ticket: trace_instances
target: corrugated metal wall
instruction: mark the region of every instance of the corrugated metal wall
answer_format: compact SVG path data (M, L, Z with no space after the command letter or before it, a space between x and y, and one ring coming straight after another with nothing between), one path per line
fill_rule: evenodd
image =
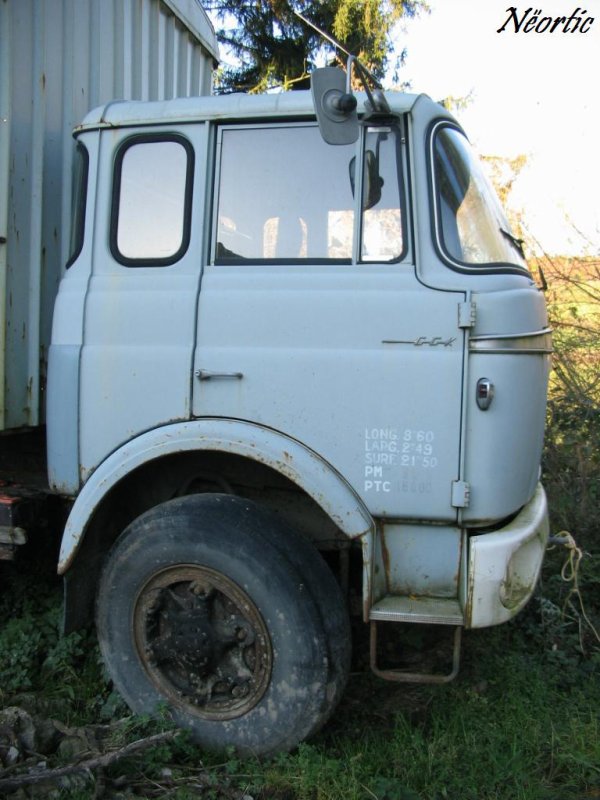
M47 350L50 339L53 302L69 250L73 140L69 133L90 109L113 99L160 99L210 93L217 48L214 32L198 0L0 0L0 316L0 418L0 429L36 425L42 421Z

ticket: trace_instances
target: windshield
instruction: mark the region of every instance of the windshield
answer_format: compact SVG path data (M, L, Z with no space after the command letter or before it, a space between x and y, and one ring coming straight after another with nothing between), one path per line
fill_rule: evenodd
M500 203L466 137L459 130L443 124L434 134L433 147L436 217L436 227L438 243L445 255L459 266L486 266L502 264L526 269L520 240L513 235Z

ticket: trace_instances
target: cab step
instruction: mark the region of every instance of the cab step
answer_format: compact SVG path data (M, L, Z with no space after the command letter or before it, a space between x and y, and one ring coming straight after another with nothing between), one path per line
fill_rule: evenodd
M400 596L388 595L380 600L371 607L368 618L372 621L387 622L410 622L426 624L460 626L464 625L464 616L460 605L457 599L437 598L413 596Z
M378 621L370 620L370 667L374 674L385 680L403 683L436 684L443 684L452 681L458 674L460 666L460 661L462 626L458 625L454 627L452 654L452 669L446 673L421 671L415 672L397 668L379 668L378 663Z

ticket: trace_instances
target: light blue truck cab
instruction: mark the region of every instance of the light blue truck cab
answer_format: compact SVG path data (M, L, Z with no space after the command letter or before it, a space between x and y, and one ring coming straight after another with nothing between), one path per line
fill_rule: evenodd
M90 113L76 132L80 174L73 252L55 307L48 391L48 445L51 482L57 491L75 498L62 542L59 570L65 577L67 626L86 620L95 604L101 649L116 686L136 711L152 711L161 701L205 746L263 753L292 747L321 726L341 696L349 667L348 596L359 597L363 620L371 629L371 665L378 674L396 680L447 680L457 672L460 629L494 625L513 617L530 598L540 569L548 533L546 500L539 477L551 343L544 301L468 140L451 114L427 97L393 92L376 112L359 94L355 140L331 145L322 137L309 91L275 95L196 98L150 103L116 102ZM399 621L456 627L454 666L450 675L413 676L379 663L377 635Z

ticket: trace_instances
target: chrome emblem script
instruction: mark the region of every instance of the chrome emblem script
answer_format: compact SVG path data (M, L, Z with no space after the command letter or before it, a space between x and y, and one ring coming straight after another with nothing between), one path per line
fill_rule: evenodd
M382 340L382 344L408 344L419 347L424 346L434 347L436 346L451 347L456 340L456 337L445 339L439 336L431 338L425 336L421 336L414 340Z

